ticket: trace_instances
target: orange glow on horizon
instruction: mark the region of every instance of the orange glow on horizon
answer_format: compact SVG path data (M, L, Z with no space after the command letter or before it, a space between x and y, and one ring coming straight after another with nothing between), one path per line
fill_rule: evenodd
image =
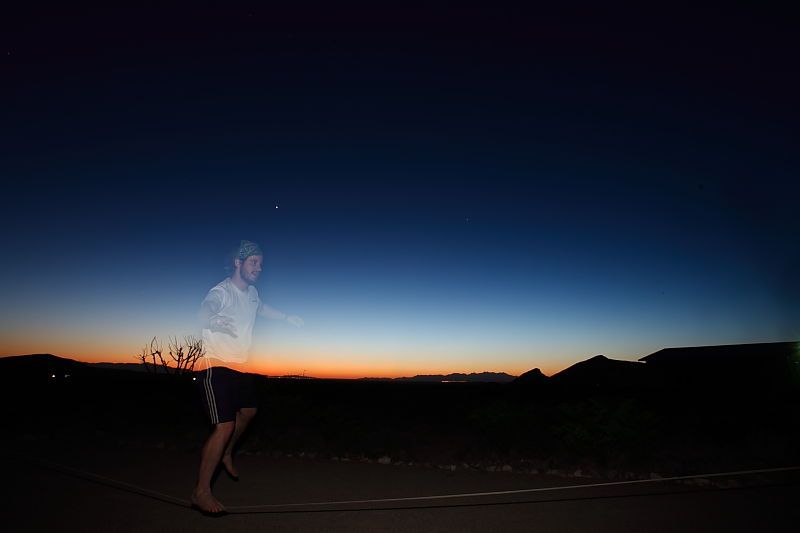
M241 365L228 365L242 371L270 376L305 375L309 377L335 379L384 378L412 377L416 375L446 375L452 373L504 372L517 376L535 367L539 367L545 375L552 375L560 370L536 363L527 368L490 368L485 362L476 367L474 361L465 361L463 365L444 368L439 364L426 367L412 367L407 363L401 366L391 362L381 361L376 364L356 364L339 363L334 365L317 357L302 357L298 354L291 363L284 357L279 358L267 356L253 357L248 363ZM78 349L62 345L63 349L54 349L46 343L33 348L28 344L16 343L8 343L0 351L0 357L38 353L45 353L89 363L107 362L116 363L138 363L136 356L140 351L124 351L116 347L95 344L91 349L84 345ZM166 348L165 342L162 348Z

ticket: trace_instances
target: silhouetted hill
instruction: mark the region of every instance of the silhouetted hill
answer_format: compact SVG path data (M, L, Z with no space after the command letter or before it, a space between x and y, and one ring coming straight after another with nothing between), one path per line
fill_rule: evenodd
M395 381L439 382L445 382L443 381L454 382L509 383L514 380L514 376L505 373L485 372L467 374L461 373L453 373L446 375L417 375L413 377L406 377L394 378Z
M519 385L545 385L549 383L550 378L543 374L539 368L535 368L526 372L514 379L512 383Z
M97 363L90 363L91 366L97 368L101 368L117 370L121 370L139 372L148 372L147 368L141 363L120 363L102 362Z
M8 356L0 358L0 376L7 381L12 380L21 383L71 382L102 377L109 379L138 380L143 372L143 365L132 363L87 363L49 354L29 354L31 355Z
M646 387L648 383L646 371L646 365L639 362L635 362L609 359L603 355L597 355L587 360L577 363L554 375L550 379L553 384L564 387L589 391L593 390L632 389Z
M30 377L39 376L52 379L63 379L65 375L73 375L84 371L88 368L87 364L70 359L56 356L51 354L29 354L31 355L9 356L0 358L0 374L7 379L13 379L17 377Z

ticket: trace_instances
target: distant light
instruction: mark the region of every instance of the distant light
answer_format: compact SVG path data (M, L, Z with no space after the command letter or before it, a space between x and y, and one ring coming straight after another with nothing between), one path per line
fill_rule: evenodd
M192 380L195 381L196 381L196 377L192 377Z
M52 373L51 378L56 378L56 376L57 375L53 374Z
M275 208L278 209L278 205L275 205Z
M64 376L65 378L69 378L70 376L70 374L65 374Z

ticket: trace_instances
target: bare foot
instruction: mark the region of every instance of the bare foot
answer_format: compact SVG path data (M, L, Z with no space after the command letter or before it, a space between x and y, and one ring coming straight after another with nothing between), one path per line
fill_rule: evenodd
M233 479L238 481L239 477L238 471L236 469L233 464L232 457L231 455L224 455L221 461L226 471L230 476Z
M227 513L226 509L222 505L213 495L210 491L194 489L191 498L192 507L200 511L205 514L214 515L218 516Z

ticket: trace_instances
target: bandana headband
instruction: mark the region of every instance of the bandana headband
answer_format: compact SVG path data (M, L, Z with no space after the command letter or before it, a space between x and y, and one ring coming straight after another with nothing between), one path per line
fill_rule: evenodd
M244 260L248 257L255 255L263 255L262 251L260 247L257 243L251 241L245 240L241 240L240 244L236 253L235 259Z

